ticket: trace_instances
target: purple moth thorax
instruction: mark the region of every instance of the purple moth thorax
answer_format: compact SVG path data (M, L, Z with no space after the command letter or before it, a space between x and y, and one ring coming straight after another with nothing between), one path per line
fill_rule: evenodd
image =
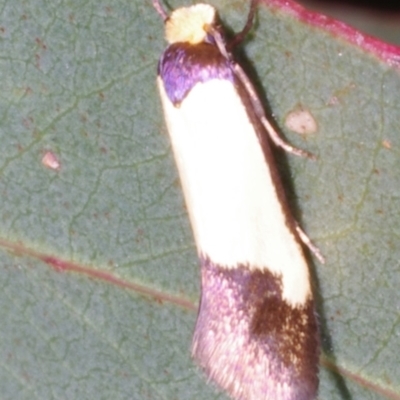
M191 89L199 82L206 82L212 79L217 79L234 81L234 74L232 70L230 61L223 56L215 45L207 43L202 43L194 45L187 43L173 43L166 49L161 58L158 67L158 73L163 81L166 92L171 102L175 105L179 105Z

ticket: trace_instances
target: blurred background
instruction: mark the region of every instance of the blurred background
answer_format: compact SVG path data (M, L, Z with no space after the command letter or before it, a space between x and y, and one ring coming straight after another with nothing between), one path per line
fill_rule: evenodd
M295 0L299 3L311 10L317 11L342 21L354 27L363 32L383 40L386 42L400 46L400 0L395 1L381 0Z

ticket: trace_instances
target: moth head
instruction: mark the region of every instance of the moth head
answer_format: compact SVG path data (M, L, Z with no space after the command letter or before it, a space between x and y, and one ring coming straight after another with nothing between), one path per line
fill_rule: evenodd
M207 35L207 27L215 25L216 15L216 9L207 4L197 4L192 6L180 8L172 12L165 22L165 30L166 40L171 44L179 42L186 42L194 45L206 41Z

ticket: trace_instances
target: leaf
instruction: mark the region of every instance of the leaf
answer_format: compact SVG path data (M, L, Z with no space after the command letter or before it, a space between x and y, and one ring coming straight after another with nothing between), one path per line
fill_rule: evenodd
M161 21L149 2L43 2L36 0L29 2L6 1L1 9L1 118L0 183L1 201L0 350L2 364L0 379L3 399L222 399L227 397L207 383L190 358L190 345L199 294L199 275L193 241L155 87L156 62L164 47ZM399 72L370 53L302 20L287 9L261 6L255 31L244 47L260 89L264 88L277 123L289 141L318 155L318 162L277 154L293 212L324 253L327 265L312 264L324 342L320 399L369 399L400 398L400 384L398 371L399 269L399 181ZM284 128L287 114L300 106L311 113L318 125L317 133L302 137ZM245 3L216 4L224 21L239 31L248 8Z

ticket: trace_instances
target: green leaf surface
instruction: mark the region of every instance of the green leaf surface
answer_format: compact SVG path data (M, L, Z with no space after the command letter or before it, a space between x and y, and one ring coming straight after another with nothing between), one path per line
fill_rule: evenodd
M149 1L4 1L0 8L0 194L0 271L0 386L2 399L227 399L214 386L208 385L190 358L190 345L199 294L199 274L193 241L164 123L155 83L157 61L165 45L162 22ZM398 244L400 233L400 148L399 71L347 42L299 21L287 14L261 5L255 30L244 46L247 59L280 129L290 142L319 156L317 162L281 154L277 156L295 216L326 257L327 264L311 263L320 316L324 350L319 399L400 399L400 296L400 248ZM286 115L300 106L311 113L319 126L317 132L303 137L285 128ZM215 3L224 21L237 32L242 27L248 6L244 2ZM49 151L59 162L59 168L53 168L42 159Z

